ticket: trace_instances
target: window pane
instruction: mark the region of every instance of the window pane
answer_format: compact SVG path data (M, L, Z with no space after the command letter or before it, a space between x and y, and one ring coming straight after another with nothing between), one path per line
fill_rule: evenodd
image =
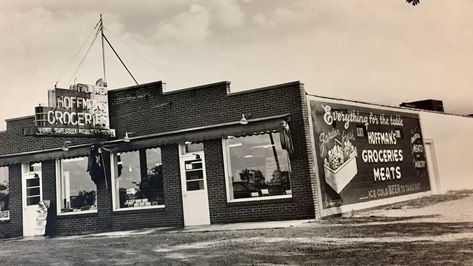
M27 188L27 196L39 196L40 194L40 188L38 187L34 188Z
M185 144L185 153L190 153L195 152L202 151L204 150L203 143L188 143L190 144Z
M203 180L197 180L195 181L187 181L187 191L203 190L204 189L204 185Z
M164 192L162 168L161 151L159 148L129 152L120 154L121 167L117 167L117 171L116 175L115 184L117 196L117 200L116 204L121 208L143 207L164 204Z
M9 176L8 167L0 167L0 219L9 219Z
M35 178L29 179L26 180L26 186L29 187L36 187L40 185L39 182L39 180L40 182L39 177Z
M202 169L202 163L201 159L196 159L198 160L186 161L185 164L185 169L187 170Z
M33 197L28 197L27 200L27 204L28 206L32 205L36 205L39 204L40 200L40 196L37 196Z
M230 194L230 199L272 196L291 194L289 163L287 153L281 146L279 133L268 133L266 134L235 138L230 139L226 139L226 146L228 154L228 176L231 189Z
M30 163L29 166L29 172L32 172L40 174L41 172L41 163L39 162L37 163Z
M187 171L186 174L186 180L203 179L203 174L202 170L195 170L193 171Z
M62 169L60 183L60 188L61 200L59 202L62 213L71 212L76 212L93 210L97 210L96 187L87 171L88 157L81 157L72 159L62 160Z
M146 152L147 164L146 162L147 176L143 180L141 188L142 191L146 196L151 205L160 205L164 204L164 193L163 176L162 169L161 148L155 148L153 149L147 149Z

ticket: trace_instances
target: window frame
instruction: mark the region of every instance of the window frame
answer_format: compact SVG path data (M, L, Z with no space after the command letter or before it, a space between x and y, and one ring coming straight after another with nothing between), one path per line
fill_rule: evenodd
M230 183L229 178L230 180L229 169L231 163L229 159L231 154L229 154L230 150L227 144L227 138L222 138L222 148L224 167L225 177L225 181L226 193L227 203L241 202L258 201L272 200L283 199L289 199L293 197L292 188L291 175L290 178L291 190L291 194L287 195L278 195L259 197L253 197L236 199L232 199L233 189ZM289 159L289 164L292 162ZM280 132L277 133L281 134Z
M43 162L41 161L29 161L31 162L22 163L21 166L21 183L22 189L21 187L22 193L22 208L27 208L30 206L32 206L36 204L28 205L27 187L26 189L27 183L27 179L25 175L37 173L34 171L30 171L30 167L35 164L39 164L40 168L39 173L39 182L40 194L40 198L39 202L43 201L44 197L43 192L44 192L43 185Z
M116 186L117 186L116 178L118 178L114 175L118 172L117 157L117 153L135 152L139 152L140 150L141 149L134 150L118 152L114 152L110 153L110 160L111 178L112 202L112 212L118 212L135 211L142 210L159 209L163 209L167 206L165 204L159 205L144 206L136 207L132 207L120 208L119 203L117 205L117 197L119 197ZM161 147L152 147L148 148L144 148L145 151L149 149L153 149L157 148L161 149ZM161 155L161 162L162 160L162 153ZM164 179L163 181L163 188L164 186Z
M61 192L62 187L61 184L62 184L61 179L63 177L62 173L63 167L63 160L71 159L75 159L73 158L65 158L61 159L57 159L56 162L56 197L57 201L56 208L58 217L59 216L65 216L76 215L89 214L98 213L98 190L97 186L95 186L96 190L97 209L93 210L89 210L76 212L62 212L61 209L61 204L59 203L59 199L62 199ZM86 156L81 156L79 157L74 157L77 158L83 157L85 158L89 158ZM86 174L88 175L88 173L86 170Z
M4 166L0 167L0 168L4 168L7 169L7 176L6 176L8 183L8 196L10 201L10 181L9 174L10 170L8 165L6 166ZM10 207L9 205L8 212L8 217L4 218L0 217L0 221L6 221L10 220Z

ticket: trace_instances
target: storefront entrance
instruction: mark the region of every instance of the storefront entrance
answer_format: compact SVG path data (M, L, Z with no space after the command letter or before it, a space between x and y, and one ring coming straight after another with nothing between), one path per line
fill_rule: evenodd
M36 235L36 222L38 215L38 203L42 200L42 196L41 163L31 163L27 164L22 164L22 195L23 217L23 236L32 236Z
M208 199L204 154L203 150L199 151L191 151L186 144L180 147L181 153L180 159L181 175L181 181L183 205L184 223L185 226L200 225L210 224L209 208Z

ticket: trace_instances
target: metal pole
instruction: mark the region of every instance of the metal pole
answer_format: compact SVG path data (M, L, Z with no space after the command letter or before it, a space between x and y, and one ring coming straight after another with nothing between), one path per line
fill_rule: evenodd
M103 69L103 73L104 83L106 83L106 75L105 60L104 43L103 23L102 15L101 13L100 16L100 23L101 37L102 53Z

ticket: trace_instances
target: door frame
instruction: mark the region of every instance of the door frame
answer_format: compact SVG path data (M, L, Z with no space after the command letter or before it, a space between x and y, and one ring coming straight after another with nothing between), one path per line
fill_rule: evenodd
M182 205L184 226L205 225L210 224L210 213L208 195L208 191L206 170L205 155L204 151L192 152L186 153L184 144L179 144L179 166L180 170L181 190ZM202 162L203 180L206 205L202 207L206 208L208 216L206 219L205 223L193 224L189 222L189 216L190 214L188 210L186 216L187 204L187 193L197 193L192 191L188 192L186 186L186 179L184 162L185 160L197 155L201 157ZM203 193L200 189L198 193Z
M438 166L435 149L434 145L434 141L431 139L424 139L424 147L428 146L429 152L430 153L427 153L427 149L426 147L425 154L427 162L427 170L432 169L432 172L428 171L429 175L429 179L431 187L431 192L434 194L438 194L442 193L442 191L439 173ZM428 167L430 163L431 167Z

